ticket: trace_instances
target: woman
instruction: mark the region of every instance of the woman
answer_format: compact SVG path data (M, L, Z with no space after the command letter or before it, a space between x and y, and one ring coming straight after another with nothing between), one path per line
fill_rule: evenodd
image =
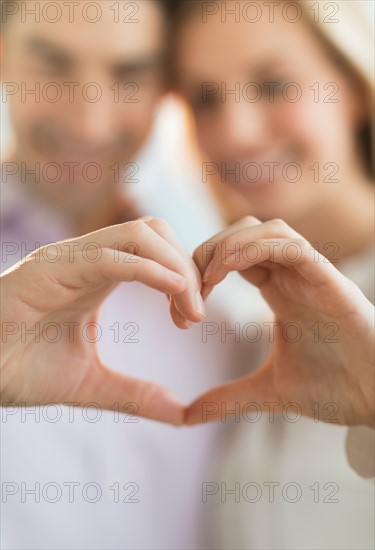
M222 403L229 409L255 402L264 412L271 401L281 416L263 415L260 420L230 427L231 444L221 454L218 469L225 487L239 492L226 498L221 489L213 498L212 546L220 548L371 548L373 544L373 489L350 468L348 459L365 478L374 474L354 456L363 446L366 457L371 459L371 444L365 444L373 435L369 387L373 388L372 356L361 354L362 349L370 350L367 330L373 316L371 308L335 275L337 285L343 289L340 300L332 300L336 290L317 271L321 256L314 257L313 247L323 254L373 302L373 191L371 145L371 100L373 88L370 29L356 2L335 2L330 5L280 2L270 10L270 3L210 2L176 2L172 34L176 87L191 106L198 139L205 161L202 165L204 180L212 173L211 184L227 223L237 223L208 241L218 245L212 262L203 261L203 248L196 250L195 258L204 276L206 294L231 271L240 270L248 281L258 286L277 319L275 343L261 371L206 393L190 409L188 420L192 424L202 420L202 407L209 402L213 412L209 419L222 418ZM281 253L281 245L292 241L301 246L302 264L296 260L293 278L287 276L293 258ZM328 329L328 321L341 342L341 358L337 353L337 339L330 340L327 333L312 340L313 325ZM293 344L283 336L282 328L293 322L302 332ZM362 329L354 330L355 322L347 298L357 305L365 320ZM307 418L285 419L284 412L290 403ZM257 482L262 492L250 495L240 491L250 482ZM297 493L291 499L283 492L287 483L293 483ZM345 362L345 350L355 351L356 364ZM238 252L223 262L222 248ZM367 364L368 377L362 387L358 381ZM241 254L250 243L254 244L250 259ZM352 407L343 407L342 395L351 396ZM347 430L336 423L366 425ZM363 407L359 417L352 412L362 402ZM346 375L337 385L337 369ZM270 494L271 485L279 491Z
M27 315L30 322L39 323L43 326L43 322L54 321L66 322L67 318L71 323L81 319L87 320L94 319L101 301L117 279L125 280L137 278L142 281L156 287L169 294L176 294L175 301L171 302L172 315L177 325L181 327L186 326L185 320L197 321L202 318L197 309L196 298L196 290L200 288L200 279L189 259L182 251L180 255L179 246L175 244L174 238L170 241L171 235L169 230L157 220L147 220L142 223L136 222L135 224L106 228L94 236L92 235L77 239L83 250L89 239L94 238L103 250L102 260L94 274L94 280L92 270L87 271L87 265L83 262L78 261L71 265L69 261L65 262L63 270L60 265L49 263L43 266L43 251L38 251L29 257L27 261L17 268L6 273L2 279L5 298L3 305L5 315L4 319L12 322L24 320ZM66 398L81 402L93 399L99 401L104 408L110 401L123 391L126 399L139 400L139 394L140 382L127 380L123 377L119 378L106 369L103 369L94 350L88 346L83 346L78 350L84 353L83 357L88 360L82 366L82 355L77 354L78 360L76 372L70 371L70 376L66 376L67 372L67 361L58 361L52 362L52 368L57 369L64 386L62 394L55 395L56 389L54 385L54 379L46 379L43 375L49 366L48 355L38 354L40 361L36 364L32 359L40 350L40 344L33 347L33 353L24 354L20 364L20 348L18 338L10 336L7 340L7 344L4 355L6 383L4 398L17 402L23 402L25 397L30 398L33 403L37 400L45 402L53 401L58 402ZM264 510L264 501L255 504L256 508L251 507L251 514L247 506L230 510L230 503L229 499L226 507L221 506L222 515L225 522L224 527L228 524L227 519L234 521L235 529L230 528L225 536L222 532L217 532L218 542L217 546L234 547L264 546L268 547L275 546L279 548L307 545L311 547L322 546L326 547L331 543L327 541L327 536L335 536L338 529L337 524L337 518L332 518L332 511L327 511L325 507L322 511L333 525L332 533L321 522L321 518L318 518L320 530L323 531L324 543L312 539L313 532L306 530L297 541L291 541L290 537L295 529L288 529L287 523L289 520L288 511L280 506L277 494L269 510ZM261 484L264 479L263 490L266 482L269 488L272 483L280 484L284 478L280 475L280 471L271 469L275 466L275 455L280 463L285 464L285 455L290 449L293 444L292 437L299 442L294 433L290 434L289 441L285 441L284 426L279 423L273 431L271 424L264 425L259 422L255 427L257 431L252 430L243 436L232 431L233 435L238 435L238 442L233 448L233 456L229 456L228 461L224 460L224 469L227 462L230 475L221 473L221 478L231 483L233 479L243 479L238 477L244 472L246 481L253 480ZM310 285L314 288L314 281L319 280L323 298L317 304L316 315L327 313L330 320L337 314L337 305L341 302L341 306L351 310L351 314L358 313L358 315L349 319L349 327L355 326L358 333L357 339L362 350L369 346L368 342L364 340L363 335L368 333L369 315L368 304L361 293L343 277L338 274L329 263L324 264L321 256L315 256L314 252L310 250L310 263L304 264L311 268L305 275L309 275ZM269 212L257 212L258 218L251 218L240 222L241 226L234 226L229 230L235 237L236 242L242 245L241 252L249 242L258 242L260 229L262 237L266 236L268 240L278 240L282 237L286 238L288 242L293 241L301 246L303 257L308 259L309 250L302 249L305 245L305 241L299 234L312 238L298 226L297 221L293 222L292 217L286 212L284 203L283 215L291 226L298 228L298 233L293 229L279 222L271 224L264 223L260 224L259 219L264 221L275 216ZM146 383L141 386L147 390L140 393L145 398L140 401L139 413L160 420L166 420L178 424L182 422L184 414L184 407L161 389L155 386L151 387ZM135 228L140 232L136 240L141 244L140 251L144 261L140 257L137 272L127 266L120 270L118 263L114 265L113 251L109 250L115 234L117 242L117 235L128 243L130 235L128 231L134 232ZM357 402L346 410L344 415L337 418L341 423L357 423L370 422L370 412L371 406ZM263 480L260 474L259 462L259 456L249 456L249 464L253 470L247 470L242 466L243 458L237 459L235 455L241 455L241 448L245 447L245 451L248 455L248 442L253 443L258 433L263 439L259 446L265 474ZM320 448L328 444L322 441L322 427L320 423L314 433L311 429L311 424L304 424L298 421L297 428L302 427L302 434L298 434L304 445L312 441L314 445L319 444ZM44 304L45 308L42 312L39 308L40 304L38 299L35 311L30 310L30 306L25 299L26 287L35 289L36 279L41 297L52 296L54 300L46 300ZM308 488L303 484L303 495L306 499L305 493L315 499L321 497L320 492L324 491L323 498L327 498L327 490L324 483L319 494L321 477L308 478ZM210 275L205 268L208 262L203 262L199 251L196 255L196 260L205 276L205 281L209 287L218 282L225 271L219 274L213 270ZM364 543L359 537L359 526L357 522L353 531L357 546L366 546L369 536L368 532L364 527L362 530L366 539ZM169 273L165 268L174 268L186 279L178 283L181 287L169 280ZM232 151L229 144L233 143L232 153L236 154L240 150L238 142L234 141L232 134L223 149L224 153ZM316 518L314 514L315 510L309 510L306 514L306 508L302 508L302 514L296 512L297 520L302 523L309 517ZM253 268L245 275L253 282L261 284L261 279L254 279L254 274L263 278L264 272ZM261 523L266 521L276 540L270 542L267 538L268 534L261 528ZM353 484L354 491L364 493L363 489L357 485L358 480L354 473L349 481ZM243 213L234 209L234 201L227 200L226 205L231 205L231 210L233 214L233 219L240 217ZM290 478L287 471L286 481L297 483L302 479L294 476L300 475L297 469ZM47 382L41 397L41 384L35 384L36 378L36 368L40 378ZM191 408L188 419L192 424L196 419L197 404ZM200 136L204 139L204 126L206 132L215 128L211 121L209 125L201 125ZM347 390L348 383L343 383L335 398L340 399ZM216 237L219 241L230 244L229 234L225 233ZM366 234L361 225L360 230L352 238L357 242ZM329 430L328 452L332 453L331 442L335 446L332 430ZM236 235L240 229L242 226L246 236L242 242ZM245 268L249 265L236 263L226 265L230 268ZM336 547L345 547L337 537L330 545ZM56 294L56 286L49 284L50 280L60 282L60 292ZM340 368L336 378L340 379L340 375L346 377L348 370ZM353 351L345 349L345 344L338 349L351 352L354 357L358 358L358 350ZM170 245L176 249L172 255L176 262L173 266L168 251L171 252ZM310 474L309 464L302 463L302 472ZM311 314L311 292L308 300L304 299L310 314ZM364 382L361 382L361 389L367 396L366 376ZM285 258L277 254L276 248L274 259L282 263ZM287 310L287 314L295 321L296 311ZM233 198L240 198L240 207L244 204L241 193L236 193ZM333 294L334 298L329 304L327 300L327 290ZM348 326L343 326L340 318L340 331L348 333ZM210 140L216 148L221 144L214 141L215 135L210 135ZM299 209L308 202L300 195ZM351 543L347 531L343 530L345 542ZM47 270L50 277L37 276L43 272L43 267ZM314 350L326 350L328 346L314 346ZM336 456L333 456L332 463L336 472L337 466ZM285 314L285 303L280 309L279 317ZM149 247L150 242L154 243L158 240L160 247ZM348 479L346 470L343 474L343 481L347 484ZM232 397L224 397L219 393L219 399L229 401ZM357 499L354 504L358 510L358 506L364 502ZM299 282L299 278L292 280L294 289ZM62 346L60 356L64 357L63 352L68 353L67 349ZM252 383L243 385L243 389L247 392ZM367 367L366 362L367 357L364 356L361 367ZM251 526L251 539L247 531L247 523ZM195 23L194 19L187 17L185 22ZM269 304L275 308L272 298L268 296ZM311 378L308 387L316 389ZM303 459L310 450L303 448ZM242 148L240 153L245 158L246 148ZM150 263L146 260L159 260L156 265ZM290 265L286 264L288 277L290 277ZM336 479L334 475L327 480L334 483ZM244 399L249 400L249 394L243 392ZM320 469L313 470L313 475L320 474ZM290 305L294 305L295 297L291 296ZM336 506L339 515L342 511L342 506ZM77 254L79 259L82 251L78 246ZM263 162L259 152L259 157L254 157L257 161ZM232 392L235 387L227 386L228 391ZM309 429L310 440L304 436ZM209 53L208 43L203 51ZM238 468L238 474L233 475L234 468ZM209 148L208 139L205 148L209 153ZM263 262L263 266L270 268L270 264ZM201 367L199 363L199 377L202 376ZM224 140L225 134L219 135L220 140ZM164 264L165 258L164 251L168 257L168 261ZM219 59L220 63L226 58L222 55ZM161 256L154 257L159 249ZM256 208L251 208L251 213L256 213ZM289 501L293 500L288 492L287 495ZM81 384L83 378L89 384ZM179 463L177 472L180 474L181 468ZM240 538L235 539L237 529ZM255 476L249 479L248 472ZM293 199L297 198L294 188ZM41 257L41 264L35 261ZM218 262L220 270L224 265ZM297 314L303 313L303 306ZM195 455L200 448L194 448ZM310 289L309 285L305 285L305 290ZM273 445L271 449L266 448L269 444ZM185 291L181 297L181 291L185 287ZM246 208L244 213L250 210L245 204ZM351 231L353 234L353 225L351 221ZM217 157L211 156L216 160L222 160ZM299 267L303 267L303 263L298 263ZM353 523L346 522L352 528ZM281 193L277 200L282 200ZM328 162L332 162L333 160L330 156ZM249 158L254 160L253 153ZM254 401L254 397L250 396L250 400ZM337 414L342 412L341 406ZM272 433L267 433L269 427ZM165 406L160 407L161 401ZM363 520L364 525L366 521L366 516ZM310 362L314 368L314 361ZM18 375L22 369L22 376ZM148 399L152 395L155 399ZM329 503L333 499L331 494ZM145 234L146 230L148 234L146 239ZM347 367L345 361L341 362ZM291 373L296 372L295 367ZM285 365L280 365L283 370ZM343 489L348 489L346 484ZM333 487L328 487L329 492ZM182 544L187 544L185 539ZM159 278L153 278L159 274ZM203 292L207 294L209 289ZM299 352L303 351L303 345ZM84 367L90 365L90 369ZM258 392L262 389L258 386ZM312 486L318 482L318 486ZM170 523L170 515L167 519ZM201 139L202 145L205 140ZM287 395L286 400L291 398ZM282 210L279 203L278 208ZM284 528L286 532L283 537ZM198 494L201 489L198 487ZM184 495L184 502L187 496ZM314 530L319 534L318 529ZM206 25L207 30L210 25ZM361 238L357 238L360 233ZM332 310L327 312L327 308ZM289 429L289 424L285 427ZM344 453L339 455L344 457ZM320 466L324 466L324 461ZM302 504L306 504L303 499ZM297 508L293 508L293 513ZM281 517L279 526L279 516ZM302 532L297 529L297 533ZM324 402L328 400L327 396ZM299 458L297 453L297 462ZM245 521L241 520L243 516ZM262 181L265 186L266 182ZM264 394L262 400L258 399L263 402ZM281 512L282 516L277 513ZM159 279L163 276L163 280ZM338 449L341 453L342 449Z

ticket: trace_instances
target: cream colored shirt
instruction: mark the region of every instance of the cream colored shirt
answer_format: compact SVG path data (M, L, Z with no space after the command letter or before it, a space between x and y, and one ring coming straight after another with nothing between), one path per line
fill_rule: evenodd
M218 465L214 477L222 481L215 495L207 496L207 511L209 519L212 548L299 550L304 549L374 549L374 485L362 476L370 476L374 460L374 430L365 427L351 428L325 423L319 423L303 417L297 422L287 421L281 417L275 417L275 422L270 422L270 415L264 414L258 422L232 423L228 428L227 438L219 453ZM370 301L374 301L374 254L372 248L359 256L352 258L344 264L341 271L358 285ZM259 352L258 363L262 361L268 351L268 347Z

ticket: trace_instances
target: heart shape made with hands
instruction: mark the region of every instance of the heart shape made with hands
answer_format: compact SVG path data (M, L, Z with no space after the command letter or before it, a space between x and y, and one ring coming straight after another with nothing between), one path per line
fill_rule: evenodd
M111 408L114 403L137 403L139 416L179 425L219 419L223 402L228 410L254 401L261 409L271 402L276 404L274 411L279 412L286 403L297 403L303 415L315 416L314 403L336 403L339 423L367 423L372 406L363 396L368 395L370 380L358 375L358 369L366 370L372 347L372 307L357 287L283 221L273 220L265 223L248 216L202 244L191 258L181 245L168 225L161 220L149 218L109 227L70 241L59 243L67 246L58 263L38 259L37 251L28 256L26 260L2 275L2 321L12 327L21 322L31 333L38 326L42 328L51 323L70 326L95 322L102 302L119 282L138 281L169 296L171 317L177 326L184 329L204 319L204 300L230 271L239 271L248 282L258 287L275 315L275 328L271 351L264 365L252 374L210 390L187 406L166 388L112 371L99 358L96 346L80 337L70 340L68 335L52 345L48 342L20 341L17 331L8 331L2 358L2 402L33 404L62 403L86 404L93 402L104 408ZM292 322L300 331L298 340L288 341L283 336L283 327ZM87 248L94 243L100 250L100 258L94 264L87 261ZM337 340L335 330L339 328L342 334L356 334L357 338ZM204 417L206 403L213 404L212 415ZM130 242L137 247L131 254L125 248ZM359 405L353 415L353 403ZM230 256L222 251L234 250Z

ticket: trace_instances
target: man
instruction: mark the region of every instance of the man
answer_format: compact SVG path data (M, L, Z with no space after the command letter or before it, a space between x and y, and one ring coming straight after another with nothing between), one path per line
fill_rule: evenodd
M66 41L67 27L59 36L60 19L48 41L59 41L58 65L64 67L60 81L34 76L34 84L42 85L43 109L37 100L19 116L18 93L24 98L29 87L22 88L24 73L36 66L28 62L21 77L6 82L19 144L13 160L4 165L7 202L4 219L5 253L10 266L19 252L43 243L74 235L74 240L42 249L4 277L9 295L26 272L32 282L25 292L18 283L15 319L26 319L19 327L8 314L4 341L20 339L22 345L5 347L4 395L18 404L5 406L3 466L4 535L4 547L193 548L203 547L195 531L202 513L201 498L218 488L207 466L211 434L204 425L197 434L180 432L142 420L136 425L134 414L181 424L183 405L159 384L172 388L187 401L198 392L223 378L220 365L227 362L208 345L200 345L198 332L178 334L163 313L164 300L144 286L124 286L111 295L105 305L98 324L96 314L101 301L112 288L108 281L136 280L173 296L170 310L177 326L203 318L195 298L200 285L199 276L167 227L155 219L111 227L79 238L80 233L151 211L171 220L183 237L187 226L183 214L194 218L194 230L202 216L173 186L142 187L141 200L130 200L130 191L118 193L119 165L109 154L112 148L129 152L120 161L142 171L141 189L144 181L143 161L131 165L131 151L145 126L136 124L145 109L126 112L129 128L118 112L111 119L109 103L99 121L105 125L96 134L96 111L89 109L91 124L83 133L86 105L99 102L111 89L114 103L118 104L121 90L127 103L142 89L137 77L124 88L107 77L91 62L104 56L103 45L96 51L97 34L110 36L106 48L117 36L108 23L118 23L130 3L110 5L115 13L105 19L102 8L92 3L73 19L80 42L75 45L74 62L60 54ZM19 408L23 395L26 405L34 402L31 389L38 394L42 408ZM88 66L102 77L85 81L79 77ZM114 135L121 126L121 139L112 141L106 123L114 119ZM60 16L50 12L44 3L41 15L48 24ZM46 37L43 33L26 42L38 48ZM60 90L82 93L74 97L59 98ZM48 407L48 402L68 402L68 408ZM149 261L155 262L152 271L160 273L158 279L150 279ZM22 355L11 361L6 350L11 348ZM179 282L167 280L167 268L170 275L183 275ZM20 17L26 19L24 3L18 3ZM237 488L223 487L233 499ZM212 229L201 230L202 239L213 233ZM90 31L95 20L97 32L90 40ZM16 55L12 67L23 67ZM18 528L18 517L23 520L23 533ZM38 159L43 178L33 162ZM236 409L223 412L238 417ZM221 356L225 347L215 344ZM60 335L62 327L73 330ZM90 55L82 55L89 44ZM142 10L152 5L143 1ZM126 414L119 423L119 411ZM101 348L99 360L95 343ZM149 382L139 380L140 372ZM16 43L8 42L16 53ZM15 397L14 385L21 391ZM142 29L140 17L137 37ZM117 259L126 256L124 265ZM82 174L73 176L77 167ZM102 176L111 171L113 178ZM33 118L37 108L40 118ZM42 344L34 345L37 336Z
M71 333L75 345L98 346L101 360L113 370L105 400L88 393L77 409L67 393L66 405L52 410L45 402L39 407L4 406L2 422L3 445L2 468L3 489L2 546L6 548L201 548L202 483L209 480L209 451L218 428L206 425L194 430L180 430L142 418L137 421L136 414L180 424L182 405L167 393L158 393L154 404L145 407L139 392L126 395L119 390L131 379L148 379L150 386L137 381L144 395L156 390L154 384L165 386L187 401L224 378L228 352L202 341L200 326L183 333L171 324L164 296L137 283L118 287L105 302L100 318L81 317L77 333ZM78 243L78 236L150 213L170 219L181 192L165 180L159 164L152 176L159 183L143 192L149 163L135 157L150 135L156 109L164 93L163 54L164 16L159 1L134 2L61 3L61 11L56 3L3 2L3 101L8 107L16 139L15 150L2 164L2 233L4 269L10 267L27 253L47 243L69 238ZM41 337L49 365L43 353L32 355L35 366L43 364L61 389L70 373L76 378L80 355L73 355L72 348L44 333ZM184 194L185 219L179 217L177 230L190 226L190 218L203 219L196 202ZM218 227L196 223L195 233L184 243L192 248ZM23 339L28 326L14 328L10 319L5 337ZM35 263L42 278L53 264L51 255ZM98 273L101 267L89 253L84 264L91 274ZM89 237L90 251L98 245L99 236ZM66 367L59 379L53 375L59 364ZM124 243L139 245L139 237L127 238ZM33 382L46 385L47 372ZM201 315L190 312L192 322L203 319ZM165 402L164 414L157 416L163 398ZM64 323L53 319L58 331ZM72 331L76 319L68 318ZM139 183L132 184L136 170ZM138 253L134 249L125 247L125 252Z

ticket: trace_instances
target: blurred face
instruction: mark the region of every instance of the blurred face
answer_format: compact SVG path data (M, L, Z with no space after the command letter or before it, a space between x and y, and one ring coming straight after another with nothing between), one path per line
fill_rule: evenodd
M354 134L360 116L357 96L345 74L332 62L319 38L302 18L299 22L290 22L297 14L291 10L285 15L285 2L274 9L274 22L270 21L269 12L263 3L259 3L261 17L257 23L249 23L242 14L238 23L233 15L223 15L218 3L217 13L203 18L199 8L185 20L177 39L178 86L192 107L200 145L207 158L202 167L202 178L207 181L210 174L216 174L218 191L227 206L231 207L230 216L232 220L249 213L264 219L279 217L294 221L322 202L337 197L338 184L352 176L359 169ZM255 18L254 12L247 12L246 18Z
M40 10L40 22L36 22L34 15L24 15L23 23L21 7L26 2L18 3L16 15L9 17L4 30L3 80L7 83L7 101L17 140L19 159L32 166L40 162L41 181L36 183L48 198L69 209L79 209L91 198L105 191L109 181L119 178L118 174L143 143L152 125L154 111L163 89L162 61L163 57L163 15L157 2L147 1L132 3L132 14L128 2L102 2L98 13L94 8L82 10L88 3L74 8L74 12L67 6L61 6L60 19L56 24L51 22L57 12L41 10L42 3L36 2ZM70 192L69 183L74 184L74 193ZM37 90L36 94L26 93L31 90Z

